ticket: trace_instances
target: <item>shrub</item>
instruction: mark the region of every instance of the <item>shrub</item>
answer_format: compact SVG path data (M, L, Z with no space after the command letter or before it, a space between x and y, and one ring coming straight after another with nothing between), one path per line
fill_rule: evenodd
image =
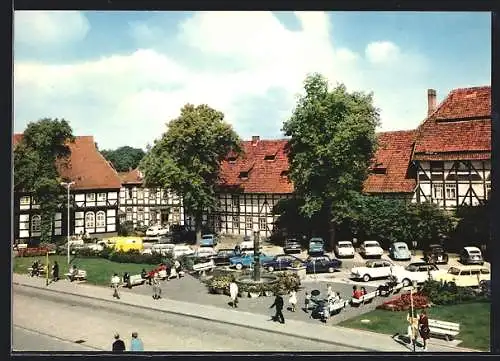
M99 251L88 248L84 247L86 248L82 248L75 250L75 254L79 257L80 257L101 258L101 254Z
M220 276L215 276L210 279L206 282L208 288L211 293L216 293L217 290L224 290L229 289L229 284L230 284L232 280L232 276L226 275L218 275ZM240 291L243 291L240 286L239 285Z
M119 224L118 229L118 235L121 236L128 236L132 234L134 230L133 222L131 221L126 221L124 222Z
M439 305L447 305L464 303L474 301L478 301L485 300L483 296L476 292L472 288L466 287L458 287L453 283L442 283L438 281L431 280L424 283L422 289L422 293L429 297L432 303Z
M292 290L298 290L301 284L299 276L295 273L291 272L283 272L279 273L275 273L278 278L277 282L273 284L272 290L279 293L288 293Z
M126 252L118 251L112 251L109 255L109 260L113 262L122 263L134 263L155 264L160 264L163 260L163 256L160 254L142 254L137 250L130 250Z

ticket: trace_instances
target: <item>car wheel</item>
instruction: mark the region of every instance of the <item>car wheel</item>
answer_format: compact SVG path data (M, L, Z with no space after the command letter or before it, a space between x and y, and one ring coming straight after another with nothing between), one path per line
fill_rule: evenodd
M362 279L363 279L364 282L366 282L370 281L371 277L369 276L371 275L365 274Z
M273 272L274 271L274 267L272 266L268 266L268 272Z
M336 270L332 267L329 267L328 270L329 273L332 273Z
M244 267L243 266L241 263L237 263L239 264L236 264L235 268L238 270L240 270Z
M405 279L402 281L403 287L408 287L411 283L412 282L408 279Z

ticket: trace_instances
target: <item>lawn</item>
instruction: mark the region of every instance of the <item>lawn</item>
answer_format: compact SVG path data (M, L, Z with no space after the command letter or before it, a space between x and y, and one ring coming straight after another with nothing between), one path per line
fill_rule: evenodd
M77 267L87 271L88 283L99 285L109 285L112 274L116 272L121 275L125 272L129 272L131 274L139 274L143 268L148 271L155 267L153 265L128 263L117 263L101 258L80 258L72 256L71 263L77 265ZM17 273L24 274L28 273L27 268L31 267L32 264L36 258L45 265L46 257L41 256L39 257L16 257L13 259L14 265L14 272ZM52 266L54 261L57 261L59 265L59 272L61 279L66 272L67 273L69 268L67 264L67 256L59 255L49 255L49 261Z
M444 321L455 322L460 323L460 332L456 339L464 341L458 346L484 351L489 351L490 347L490 314L491 304L487 302L476 302L456 305L442 306L434 306L428 310L428 314L429 318ZM396 312L384 310L375 310L357 317L343 321L339 325L345 327L368 330L370 331L392 335L398 332L405 333L408 325L406 319L407 311ZM370 323L361 323L362 319L369 319Z

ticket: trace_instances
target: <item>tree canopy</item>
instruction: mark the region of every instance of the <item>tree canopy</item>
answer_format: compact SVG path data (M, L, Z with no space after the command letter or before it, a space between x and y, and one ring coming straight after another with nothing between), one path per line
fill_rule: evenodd
M60 203L59 195L63 194L63 189L60 184L61 180L56 167L56 161L63 162L69 158L71 152L66 142L73 142L74 138L71 127L66 120L44 118L34 122L30 122L24 132L23 137L14 150L14 191L31 193L39 204L42 221L40 240L49 241L51 237L51 225L54 214Z
M309 218L326 215L325 223L337 224L350 214L353 200L360 193L376 148L376 136L375 129L379 122L378 110L373 105L372 95L358 92L349 93L344 85L340 84L330 90L326 79L317 73L307 77L304 83L305 94L300 97L291 118L284 123L283 130L286 136L290 136L289 149L290 178L294 185L296 195L305 201L299 210Z
M169 189L183 197L183 204L188 213L195 216L198 238L201 227L202 215L204 211L212 212L216 206L216 189L219 179L221 162L225 159L230 151L241 153L241 141L230 125L225 122L223 113L211 108L207 105L197 105L187 104L181 110L180 116L169 122L167 132L163 134L162 138L157 140L140 163L139 168L144 173L146 185L154 185Z
M125 172L138 167L139 163L145 155L145 151L139 148L135 148L128 146L123 146L113 150L102 150L101 153L107 160L111 162L116 170L120 172Z

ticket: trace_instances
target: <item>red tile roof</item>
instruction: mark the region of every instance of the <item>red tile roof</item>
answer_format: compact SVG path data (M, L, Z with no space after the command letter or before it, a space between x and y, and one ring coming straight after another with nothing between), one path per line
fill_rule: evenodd
M293 192L293 186L287 177L282 176L282 172L288 171L288 159L285 150L288 140L260 140L256 142L248 141L242 142L244 153L233 162L226 160L222 162L220 180L219 184L221 188L228 188L234 191L249 193L265 193L288 194ZM239 176L241 172L249 172L247 179L243 179ZM265 156L275 155L274 160L265 160Z
M118 173L120 177L122 184L142 184L143 182L143 178L139 170L135 169L128 172L120 172Z
M415 130L402 131L384 132L378 134L378 147L373 160L371 168L371 172L364 183L363 191L367 193L409 193L414 191L416 184L415 178L411 178L407 173L411 158L416 132Z
M419 127L414 152L414 159L422 160L427 159L458 159L490 159L488 155L491 151L491 87L475 87L474 88L454 89L438 107Z
M96 189L119 189L121 186L121 181L117 173L104 157L101 154L96 147L93 136L76 136L74 143L67 143L71 151L71 155L68 162L57 162L57 166L59 174L62 178L69 179L75 182L71 189L87 190ZM13 143L14 147L22 138L23 134L13 134Z

